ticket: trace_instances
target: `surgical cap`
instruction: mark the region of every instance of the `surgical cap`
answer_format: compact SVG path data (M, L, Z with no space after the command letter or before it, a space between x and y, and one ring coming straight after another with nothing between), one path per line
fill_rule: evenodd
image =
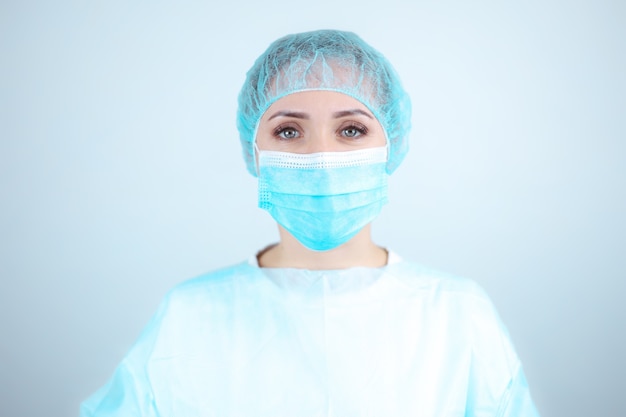
M314 90L336 91L350 96L361 102L373 113L384 129L389 146L389 155L386 168L388 173L394 172L408 151L408 134L410 127L411 106L409 97L402 87L398 75L384 56L353 33L334 30L320 30L311 32L288 35L277 40L258 58L248 72L238 100L237 125L248 171L256 177L254 143L260 119L267 109L277 100L292 93Z

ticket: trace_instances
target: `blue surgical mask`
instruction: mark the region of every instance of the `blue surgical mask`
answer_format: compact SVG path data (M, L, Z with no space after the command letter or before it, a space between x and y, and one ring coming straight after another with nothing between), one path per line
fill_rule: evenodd
M376 217L387 202L387 147L377 147L353 151L300 154L272 151L258 151L259 207L268 211L276 221L306 247L312 250L323 251L335 248L348 241Z

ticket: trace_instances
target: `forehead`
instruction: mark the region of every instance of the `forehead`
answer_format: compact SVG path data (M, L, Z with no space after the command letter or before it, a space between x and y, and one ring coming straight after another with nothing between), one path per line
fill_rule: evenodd
M333 113L339 111L344 111L350 109L361 110L371 115L372 114L366 105L354 98L346 94L334 91L320 90L311 90L292 93L277 100L271 105L262 117L264 119L271 117L277 111L287 110L313 112L322 114L325 113Z

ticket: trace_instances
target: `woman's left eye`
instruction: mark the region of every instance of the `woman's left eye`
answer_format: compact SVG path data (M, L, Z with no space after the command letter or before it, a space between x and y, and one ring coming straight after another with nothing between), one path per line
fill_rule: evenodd
M367 133L367 129L363 126L350 125L352 126L345 127L341 129L341 135L348 138L354 138L359 137Z

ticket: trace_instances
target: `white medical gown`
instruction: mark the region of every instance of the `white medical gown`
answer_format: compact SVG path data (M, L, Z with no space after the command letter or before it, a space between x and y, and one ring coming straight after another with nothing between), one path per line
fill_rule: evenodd
M520 363L505 329L486 294L472 281L444 275L400 259L393 252L386 267L320 271L284 268L259 268L254 256L247 262L187 281L171 290L142 335L119 366L109 383L81 405L81 416L220 417L403 417L497 417L537 416Z

